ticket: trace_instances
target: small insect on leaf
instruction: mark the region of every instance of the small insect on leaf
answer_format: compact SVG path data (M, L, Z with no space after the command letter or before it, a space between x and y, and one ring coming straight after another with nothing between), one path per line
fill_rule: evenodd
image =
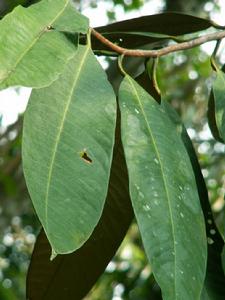
M88 156L87 151L85 148L84 150L80 152L80 155L83 160L87 163L91 164L92 163L92 159Z
M46 31L50 31L55 29L50 25L46 27Z

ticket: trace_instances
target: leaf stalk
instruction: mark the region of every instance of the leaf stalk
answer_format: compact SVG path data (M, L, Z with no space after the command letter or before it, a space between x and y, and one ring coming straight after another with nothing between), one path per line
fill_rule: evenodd
M155 58L159 57L175 52L179 51L193 48L201 45L210 41L219 40L223 39L225 36L225 30L219 31L201 36L197 38L191 39L181 43L177 44L170 45L166 47L156 50L151 50L133 49L129 49L121 47L113 43L102 35L102 34L96 31L95 29L91 28L91 31L92 35L105 45L116 53L126 56L143 57L155 57Z

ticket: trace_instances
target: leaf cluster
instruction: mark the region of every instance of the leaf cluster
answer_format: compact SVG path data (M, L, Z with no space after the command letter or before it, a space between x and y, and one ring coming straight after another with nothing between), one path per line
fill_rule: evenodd
M170 104L161 97L156 74L157 60L140 61L143 73L135 71L132 75L127 71L132 60L123 62L123 57L119 57L120 83L113 88L95 55L112 55L108 48L91 34L88 19L76 11L70 0L43 0L28 8L17 7L13 12L5 16L0 23L0 89L12 86L29 86L33 89L24 118L22 148L23 169L29 193L39 219L43 227L36 243L27 277L27 298L32 299L82 299L96 282L116 252L135 216L139 228L145 251L155 278L161 289L163 299L223 299L225 294L223 282L224 278L221 255L224 242L214 222L209 203L207 190L192 143L180 118ZM134 19L96 28L102 35L123 47L153 49L162 47L172 41L179 42L184 40L184 35L211 28L221 28L210 20L173 13L168 13ZM216 68L217 76L212 89L209 111L209 123L215 138L224 141L224 72Z

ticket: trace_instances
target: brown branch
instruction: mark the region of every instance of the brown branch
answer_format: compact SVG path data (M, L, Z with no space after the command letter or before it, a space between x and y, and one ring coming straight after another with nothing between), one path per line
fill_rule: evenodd
M101 34L94 29L92 27L91 32L93 36L94 36L100 41L114 51L119 54L123 54L125 56L147 57L158 57L166 55L170 53L182 50L190 49L210 41L219 40L224 38L225 36L225 30L208 34L205 35L200 37L176 44L168 46L164 48L157 50L150 50L130 49L124 48L117 45L113 43L106 38Z

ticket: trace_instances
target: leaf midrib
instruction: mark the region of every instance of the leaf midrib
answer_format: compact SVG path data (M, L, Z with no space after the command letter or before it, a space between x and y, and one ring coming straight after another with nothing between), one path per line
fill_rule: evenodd
M51 183L52 175L54 167L54 163L56 156L60 139L64 126L66 118L72 99L73 94L81 72L85 62L87 55L89 51L89 46L87 46L87 48L83 55L83 57L80 63L80 65L78 69L75 73L74 82L72 86L71 90L69 94L68 101L65 107L64 114L63 112L61 123L59 124L59 128L58 133L56 136L55 142L50 163L48 177L46 189L46 193L45 202L46 203L45 208L46 231L47 232L49 232L48 227L48 221L49 193Z
M164 175L163 170L162 161L161 161L157 146L152 132L150 127L140 98L134 85L132 80L131 80L130 76L127 75L127 77L133 89L137 99L137 101L141 109L142 113L144 117L145 123L146 121L148 131L150 135L150 139L151 139L159 162L160 168L162 175L164 187L166 192L167 200L171 222L172 231L173 235L173 240L174 260L174 279L175 277L174 284L174 290L176 291L176 255L175 238L174 240L175 234L175 227L173 221L173 215L170 203L170 199L169 192L167 188L167 181ZM176 296L176 292L175 293Z
M16 69L19 64L25 56L32 48L35 44L42 36L46 31L45 32L45 28L43 28L34 38L34 39L31 43L29 47L25 49L25 50L19 57L16 61L14 65L11 69L11 70L7 72L7 75L1 83L2 84L6 81L8 80L11 75ZM50 22L45 25L45 27L49 25L49 26L54 24L54 23L60 16L65 10L68 5L69 0L67 0L64 6L56 16Z

